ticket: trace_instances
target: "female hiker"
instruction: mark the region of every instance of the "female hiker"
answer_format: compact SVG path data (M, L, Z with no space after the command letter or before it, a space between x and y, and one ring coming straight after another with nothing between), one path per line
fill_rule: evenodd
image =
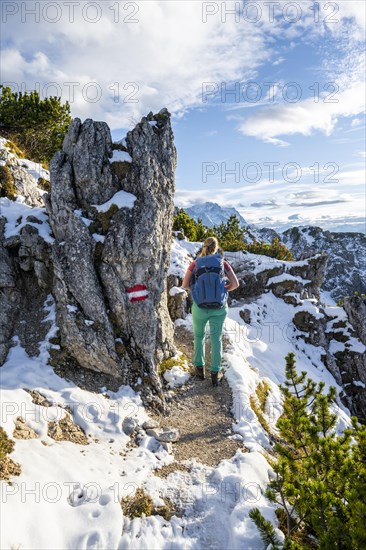
M205 329L208 321L210 328L211 356L211 364L210 368L212 384L216 387L221 378L222 337L223 325L228 312L227 297L229 291L236 289L240 284L230 264L223 259L223 254L219 248L217 238L209 237L204 241L202 249L196 260L189 265L182 283L184 289L190 288L193 300L192 309L192 315L194 334L194 363L196 375L199 379L205 379ZM225 284L225 275L229 282Z

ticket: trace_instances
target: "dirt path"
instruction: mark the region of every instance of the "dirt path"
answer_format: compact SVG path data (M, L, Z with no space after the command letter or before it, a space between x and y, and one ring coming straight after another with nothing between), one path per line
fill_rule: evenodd
M209 339L206 335L206 379L202 381L192 376L186 384L176 391L171 403L171 411L169 416L153 416L163 426L178 428L181 437L173 446L173 451L177 462L194 459L209 466L216 466L221 460L231 458L238 448L246 450L242 441L230 438L233 434L232 429L233 417L231 413L232 401L232 394L229 386L224 376L218 387L212 387L209 369L210 360ZM183 326L177 326L175 330L175 341L177 348L186 355L192 368L193 375L193 334ZM166 473L177 469L178 463L171 465ZM225 342L222 343L225 349Z

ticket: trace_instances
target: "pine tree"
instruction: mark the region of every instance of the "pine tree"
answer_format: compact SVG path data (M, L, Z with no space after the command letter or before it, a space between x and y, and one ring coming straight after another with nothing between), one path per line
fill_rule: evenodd
M249 516L255 523L261 535L261 537L266 546L271 545L272 550L277 550L281 547L280 544L281 544L279 539L275 532L274 528L270 521L266 520L257 508L255 508L249 511Z
M305 543L305 548L311 547L309 542L315 539L319 548L328 550L352 548L358 550L365 548L366 536L365 520L366 516L366 426L360 426L356 419L352 418L352 428L347 429L339 436L335 430L337 419L331 408L336 396L336 389L332 387L324 394L324 382L317 384L306 376L306 372L297 375L294 354L290 352L286 357L286 383L280 387L284 397L283 412L277 423L280 439L273 448L279 457L272 464L276 476L269 484L266 495L269 500L279 505L282 512L278 515L285 520L286 543L284 547L293 548L294 540L299 545Z
M349 478L349 491L347 496L349 521L352 541L352 547L357 549L366 548L366 426L359 424L355 418L353 418L353 434L355 443L352 447L352 457L347 462L339 474Z
M196 223L188 214L183 208L179 208L177 213L174 217L173 224L173 230L178 231L183 230L184 235L188 240L192 241L196 241Z
M213 228L206 227L203 223L201 219L199 217L196 223L196 240L201 242L205 240L207 237L211 236L215 236L215 234Z
M230 216L226 223L222 222L219 226L214 226L214 232L218 238L220 247L224 250L229 251L236 251L245 250L246 246L244 240L244 236L246 232L246 229L240 226L240 221L235 214Z
M52 97L41 99L37 91L26 93L13 93L10 87L0 86L1 91L0 104L0 133L14 142L31 160L47 164L57 150L61 148L63 139L71 122L70 107L68 101L63 105L60 98Z

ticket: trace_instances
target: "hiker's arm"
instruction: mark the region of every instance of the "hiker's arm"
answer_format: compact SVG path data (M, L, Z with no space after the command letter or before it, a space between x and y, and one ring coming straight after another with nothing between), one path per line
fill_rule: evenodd
M230 268L227 273L227 278L229 279L229 283L225 285L225 288L229 291L231 291L235 289L239 286L239 282L233 270Z
M182 288L187 289L189 288L190 284L190 280L192 275L192 271L189 269L187 269L187 270L182 283Z

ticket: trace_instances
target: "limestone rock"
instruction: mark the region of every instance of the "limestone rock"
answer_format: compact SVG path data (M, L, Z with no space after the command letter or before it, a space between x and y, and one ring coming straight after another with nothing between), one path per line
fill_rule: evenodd
M135 419L130 417L126 417L123 421L122 425L122 429L125 434L130 436L137 428L138 425L136 420Z
M322 361L334 377L338 384L344 388L341 397L343 402L350 410L352 414L358 417L360 421L366 422L366 352L361 343L354 348L355 332L350 324L344 320L345 315L342 308L334 308L335 312L334 316L330 315L328 310L318 303L313 307L317 314L313 314L309 311L299 310L295 313L293 321L297 329L303 333L297 336L309 344L323 348Z
M64 140L62 153L58 153L53 161L67 172L72 165L73 175L72 182L75 195L67 198L74 199L81 208L89 209L94 204L102 204L109 200L119 188L118 182L113 180L111 165L109 161L112 156L112 140L108 125L103 122L95 122L88 118L83 124L77 117L71 124L68 132ZM53 167L53 177L55 171L55 167ZM53 183L51 174L51 185ZM69 189L70 194L73 189Z
M173 452L173 448L172 443L168 442L161 442L161 444L165 451L172 455Z
M328 261L322 289L329 291L332 297L336 299L352 294L356 291L360 293L364 292L366 287L366 236L362 233L330 232L314 226L294 227L285 231L280 238L291 251L296 259L302 260L320 252L326 252L328 256Z
M10 344L17 313L17 309L21 299L21 295L16 286L17 279L13 262L8 251L4 246L4 229L6 221L4 217L0 217L0 366L3 364L6 358Z
M159 427L159 423L155 420L153 419L149 419L142 424L142 428L145 430L157 428Z
M21 471L21 467L19 463L14 462L9 456L6 456L2 459L0 459L0 480L9 480L11 476L16 476L20 475Z
M42 194L37 187L37 183L34 177L30 174L24 161L11 152L5 139L0 139L0 160L6 163L10 170L14 179L14 184L17 194L24 196L24 202L30 206L38 207L40 206L44 206L44 202Z
M247 308L245 308L239 311L239 315L243 320L245 323L250 324L251 322L251 310Z
M150 429L146 431L147 435L151 436L153 437L160 442L169 443L175 442L179 440L180 436L179 432L177 429L173 428L164 428L160 429Z
M318 318L307 311L300 310L295 313L293 320L295 327L304 332L307 333L303 338L305 342L317 346L326 346L327 342L327 339L324 328L324 321L322 324L322 319Z
M170 274L168 277L168 308L171 319L174 321L180 318L184 319L187 315L188 297L187 292L178 290L182 282L182 279L175 275Z
M53 405L53 404L48 401L43 395L36 390L33 389L31 390L27 388L23 389L32 396L32 402L35 404L45 407L49 407Z
M57 441L68 441L79 444L85 445L89 444L88 438L86 437L85 433L80 426L76 425L73 421L70 415L66 413L65 417L58 421L52 421L48 423L48 436Z
M309 296L319 298L320 290L325 274L328 259L326 254L318 254L304 261L294 262L284 262L276 259L263 256L255 256L251 254L239 253L226 253L225 256L233 267L239 281L239 287L230 293L230 298L238 300L244 299L248 299L252 300L269 290L278 297L283 298L287 295L295 293L300 294L306 291Z
M344 308L347 314L349 321L352 325L357 335L364 345L366 345L366 298L361 297L356 295L349 298L344 298Z
M34 271L40 289L44 290L50 287L52 280L52 257L50 244L46 242L39 235L38 229L30 225L26 225L20 230L19 240L18 259L20 270L27 272ZM5 246L12 247L12 241L9 243L5 240Z
M34 439L38 437L37 433L31 428L30 427L26 425L25 420L21 417L17 417L15 423L15 427L13 433L13 437L17 439Z
M175 182L176 153L168 110L164 109L157 114L150 113L126 136L126 156L132 159L126 170L118 171L112 154L116 147L112 142L109 127L103 122L73 120L64 141L63 150L57 153L51 161L51 192L46 201L51 226L56 240L53 246L54 280L54 291L57 307L57 323L60 328L62 354L71 356L82 367L118 377L125 383L135 383L140 377L145 387L152 386L157 394L162 388L155 368L162 360L176 354L173 337L173 324L168 312L166 278L169 263ZM145 289L145 299L134 300L133 289ZM122 204L113 197L117 194L130 197L130 202ZM101 211L99 207L109 201L110 206Z

